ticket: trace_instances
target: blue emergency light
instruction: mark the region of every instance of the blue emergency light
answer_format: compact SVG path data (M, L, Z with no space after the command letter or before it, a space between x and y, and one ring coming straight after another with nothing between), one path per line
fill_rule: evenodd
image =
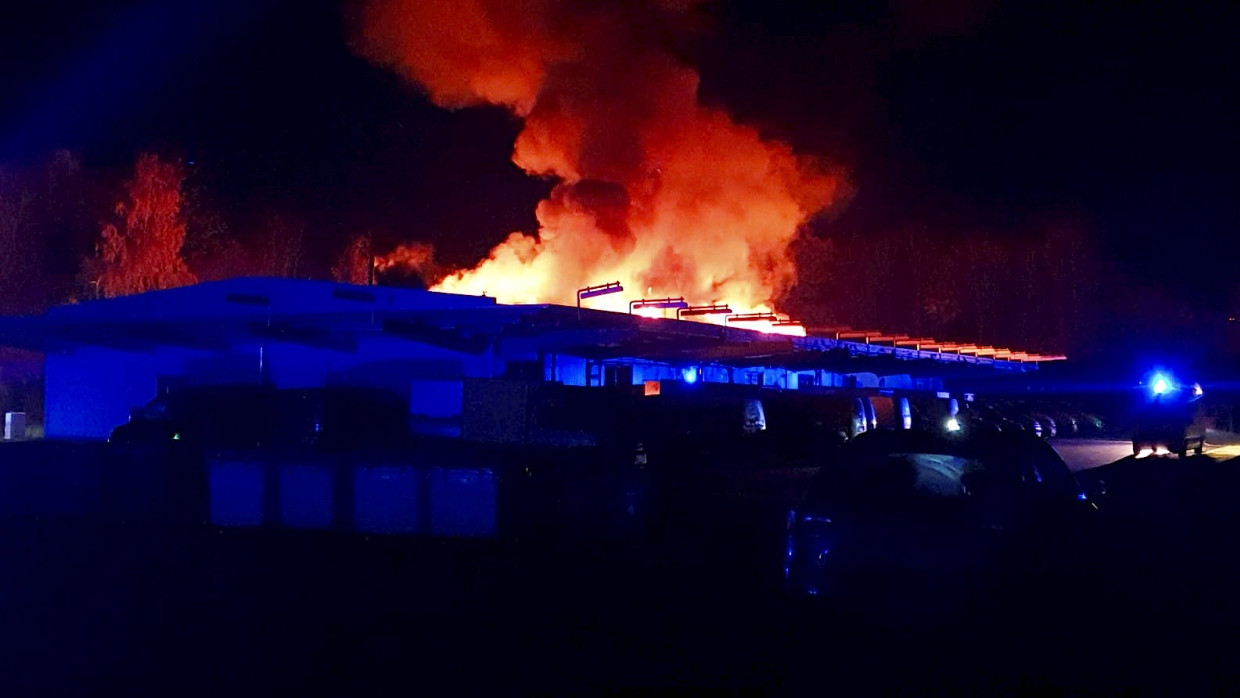
M1151 386L1151 390L1154 395L1163 395L1169 392L1173 386L1172 382L1164 375L1156 373Z
M1148 397L1155 400L1180 396L1184 391L1188 391L1187 399L1193 399L1201 397L1203 393L1200 383L1194 383L1190 385L1180 383L1172 372L1161 369L1150 372L1142 382Z

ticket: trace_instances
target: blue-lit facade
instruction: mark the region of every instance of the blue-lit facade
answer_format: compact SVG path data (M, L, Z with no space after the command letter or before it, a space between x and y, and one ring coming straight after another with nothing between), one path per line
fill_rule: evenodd
M964 371L1024 371L1034 366L1015 362L816 337L782 337L694 322L659 319L549 305L501 305L492 298L301 280L245 278L57 307L37 317L0 318L0 344L43 352L45 359L45 434L50 437L99 439L162 389L191 384L261 383L280 388L338 386L384 387L409 398L410 415L448 422L462 414L466 380L500 378L588 387L640 386L653 381L728 383L782 390L849 388L939 390L945 377Z

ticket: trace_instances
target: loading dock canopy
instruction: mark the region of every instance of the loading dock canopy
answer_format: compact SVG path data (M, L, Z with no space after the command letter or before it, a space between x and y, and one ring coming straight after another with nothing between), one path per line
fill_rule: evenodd
M56 307L42 315L0 318L0 345L52 353L88 346L147 353L166 347L222 352L237 344L271 341L343 352L356 352L360 340L375 336L409 340L475 356L491 352L499 356L561 354L602 361L642 360L670 364L705 364L879 374L947 375L962 372L1017 372L1034 369L1042 356L1018 353L951 352L898 340L888 343L850 340L843 331L822 336L792 337L685 320L663 319L554 305L500 305L492 298L393 288L356 286L317 281L258 278L244 278Z

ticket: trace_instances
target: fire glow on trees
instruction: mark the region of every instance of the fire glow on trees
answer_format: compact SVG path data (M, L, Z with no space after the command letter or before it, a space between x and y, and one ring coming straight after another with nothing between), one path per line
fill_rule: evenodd
M695 3L691 0L637 0L621 3L601 3L588 10L564 0L372 0L364 16L365 52L425 88L434 102L449 109L489 103L506 106L525 121L514 148L513 161L531 175L552 177L558 184L535 211L541 227L536 236L515 231L476 267L441 276L435 290L491 295L507 302L568 302L579 288L612 278L648 297L683 296L692 304L726 303L738 312L765 312L797 280L790 245L807 218L841 200L846 187L840 173L821 161L797 155L787 145L762 138L755 129L735 123L723 110L698 103L698 73L672 56L664 46L668 37L693 31ZM604 296L595 307L624 311L627 298ZM756 328L801 333L799 326Z
M186 225L182 213L184 172L177 164L161 160L156 155L147 153L138 157L133 178L126 182L124 198L115 205L116 221L103 225L95 259L88 259L84 265L85 274L96 287L98 294L107 297L125 295L195 283L196 278L181 256L186 234Z

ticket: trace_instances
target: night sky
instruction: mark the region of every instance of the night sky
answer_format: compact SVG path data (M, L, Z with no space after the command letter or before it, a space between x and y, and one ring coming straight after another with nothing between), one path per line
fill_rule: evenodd
M1032 220L1072 219L1094 236L1117 269L1189 304L1226 313L1237 298L1234 194L1240 181L1240 82L1236 78L1240 5L1233 3L992 3L976 0L918 4L896 0L889 3L708 2L701 11L710 29L676 50L702 72L701 96L772 136L843 164L856 186L856 197L841 215L813 224L823 237L923 224L942 237L983 228L1016 234ZM402 240L430 240L447 264L471 264L514 229L534 230L533 208L551 184L526 176L508 160L519 122L498 107L447 112L431 105L412 85L359 57L350 46L352 6L333 0L118 2L48 0L0 9L0 161L33 161L55 147L76 150L87 167L123 170L143 148L173 153L194 163L196 177L238 231L265 214L290 212L309 222L325 250L362 231L390 245Z

